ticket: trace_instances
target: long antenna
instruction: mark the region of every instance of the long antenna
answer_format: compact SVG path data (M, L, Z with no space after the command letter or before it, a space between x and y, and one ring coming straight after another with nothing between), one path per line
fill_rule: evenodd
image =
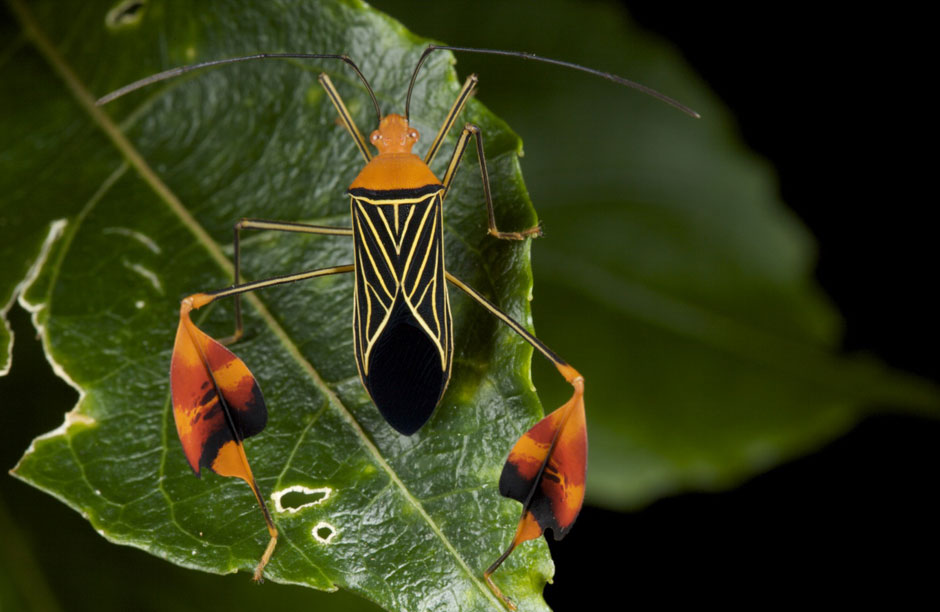
M437 45L431 44L425 49L416 66L410 82L405 106L406 119L410 119L410 101L418 72L430 53L437 50L447 50L461 52L508 56L537 61L564 67L588 73L640 91L672 106L694 118L700 118L699 113L671 98L649 87L613 74L604 72L569 62L538 56L534 54L524 52L438 45Z
M209 61L196 64L178 67L154 74L124 86L102 97L96 101L96 105L100 106L108 103L131 92L157 82L165 80L199 69L247 61L267 59L336 59L344 62L351 66L366 87L371 97L379 122L382 117L380 108L375 95L370 85L358 67L349 57L344 54L279 53L260 53L252 55Z

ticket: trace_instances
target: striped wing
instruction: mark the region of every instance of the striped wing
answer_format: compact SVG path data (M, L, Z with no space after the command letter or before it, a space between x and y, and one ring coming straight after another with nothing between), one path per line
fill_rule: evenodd
M385 192L354 190L351 199L355 256L354 339L357 364L362 382L387 422L401 433L409 435L418 430L430 417L449 381L453 349L452 321L444 274L442 214L442 188L437 184L420 189Z

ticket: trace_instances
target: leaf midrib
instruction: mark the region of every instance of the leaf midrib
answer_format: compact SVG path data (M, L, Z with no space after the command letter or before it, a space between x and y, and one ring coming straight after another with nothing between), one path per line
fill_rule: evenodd
M193 234L216 264L230 275L235 272L232 265L206 231L183 205L173 192L163 183L128 139L103 111L95 105L95 99L52 44L21 0L7 0L38 51L65 83L67 88L79 105L105 134L115 147L136 170L157 195ZM401 492L405 500L413 506L477 587L496 609L502 609L501 605L481 580L476 575L419 501L408 489L371 440L355 418L277 322L262 301L255 294L246 294L245 298L254 306L259 316L280 341L288 353L322 391L360 438L361 442Z

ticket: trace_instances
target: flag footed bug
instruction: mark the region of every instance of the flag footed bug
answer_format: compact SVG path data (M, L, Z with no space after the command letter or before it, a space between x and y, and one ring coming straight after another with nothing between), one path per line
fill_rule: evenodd
M373 90L355 62L345 55L310 53L261 53L177 67L136 81L99 99L99 106L150 84L201 69L263 59L326 59L344 62L364 84L375 110L378 127L365 139L327 74L318 79L366 163L346 190L350 200L351 227L331 227L283 221L244 219L235 224L234 255L235 284L227 289L191 295L182 300L170 372L173 411L179 437L190 466L198 475L202 468L247 481L263 513L271 537L254 573L259 581L277 543L278 532L252 473L242 442L265 428L267 414L259 384L244 363L227 348L241 337L243 328L239 297L244 292L331 275L353 273L353 330L355 359L361 382L386 422L402 435L412 435L428 421L444 393L451 376L454 348L453 327L447 284L455 286L521 336L553 364L574 390L570 400L535 424L511 447L499 481L499 493L523 504L513 541L482 574L493 593L511 609L516 607L499 589L491 576L518 545L551 529L558 540L571 529L584 500L587 448L583 376L491 301L447 270L444 260L443 229L445 200L464 152L473 140L479 158L489 233L494 239L521 240L540 235L540 226L510 232L497 228L480 127L465 124L444 175L440 179L428 168L477 85L477 75L468 77L423 159L411 152L420 135L409 123L412 92L422 64L435 50L498 55L547 63L592 74L647 93L696 118L695 112L663 94L627 79L575 64L521 52L436 45L429 45L417 60L402 114L383 114ZM353 242L353 262L240 284L240 231L248 229L350 237ZM234 297L235 329L233 336L217 341L198 329L189 313L223 297Z

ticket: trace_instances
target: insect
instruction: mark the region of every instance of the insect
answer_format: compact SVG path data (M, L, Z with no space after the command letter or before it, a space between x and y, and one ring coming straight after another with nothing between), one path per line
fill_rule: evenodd
M234 227L235 284L228 289L191 295L182 300L170 371L173 407L178 434L190 466L198 476L203 467L222 475L241 478L249 484L262 511L271 538L256 568L254 578L260 580L277 544L278 532L250 468L242 441L262 431L268 416L259 384L244 363L225 346L241 338L243 327L239 298L245 292L329 275L354 274L353 327L355 360L362 383L387 424L403 435L414 434L428 421L443 395L451 376L454 349L453 328L447 284L457 287L516 332L553 363L574 391L569 401L531 427L511 448L499 481L499 493L522 503L522 512L511 545L482 573L491 591L511 609L515 607L491 579L494 572L519 544L538 537L549 527L559 540L570 530L583 504L587 451L583 377L580 373L477 291L447 271L444 261L443 206L464 153L473 139L478 154L490 235L500 240L522 240L542 233L539 226L519 231L501 231L497 226L480 128L466 123L442 179L428 168L477 85L476 74L468 77L423 159L411 152L420 135L409 123L411 96L420 68L431 53L440 50L521 57L587 72L641 90L697 117L694 111L655 91L626 79L574 64L519 52L431 45L421 55L412 74L403 115L382 113L373 90L356 64L346 55L296 53L260 54L217 60L171 69L134 82L98 100L99 105L153 83L199 69L247 61L277 58L338 60L347 64L367 87L379 124L366 141L326 72L318 79L366 163L349 187L351 228L243 218ZM240 284L240 231L250 229L352 237L354 259L352 263ZM236 329L231 337L217 341L200 330L192 321L189 313L223 297L234 297Z

